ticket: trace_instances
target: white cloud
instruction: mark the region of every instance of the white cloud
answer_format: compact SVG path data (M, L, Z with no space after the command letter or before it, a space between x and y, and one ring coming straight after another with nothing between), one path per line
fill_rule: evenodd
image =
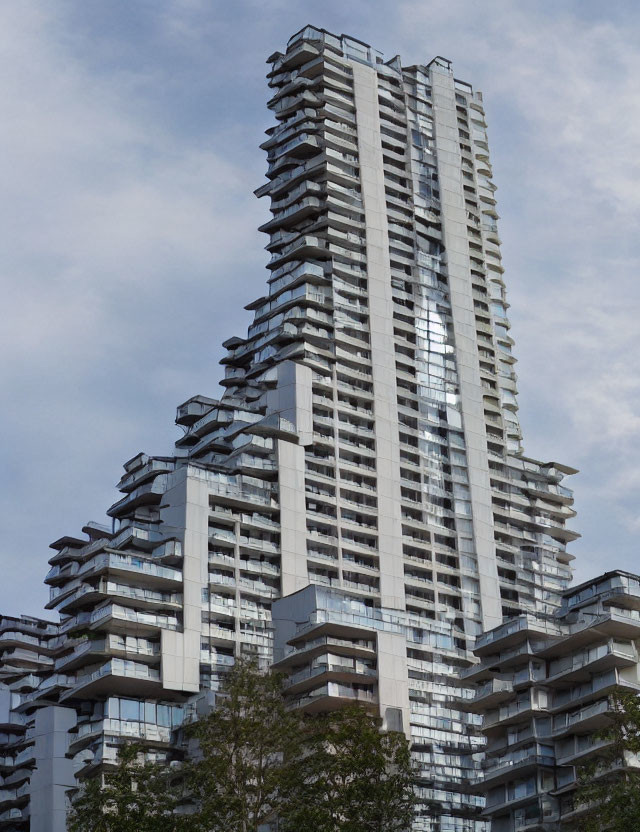
M0 10L0 46L9 68L0 81L4 128L0 137L0 178L3 183L2 222L3 322L0 379L7 394L3 411L7 480L3 495L4 563L24 593L6 586L3 610L15 612L17 603L37 612L48 542L59 534L76 531L92 511L100 516L114 496L112 486L121 462L149 441L160 452L170 449L172 410L178 401L203 386L214 392L220 372L212 358L220 340L232 333L221 328L245 318L241 308L250 298L239 277L262 269L262 256L257 238L248 246L247 239L264 214L252 194L252 169L230 152L228 135L212 132L208 146L153 116L143 97L153 88L154 77L120 72L98 75L77 57L78 43L69 44L68 22L28 4L10 5ZM225 319L211 314L215 298L232 309Z

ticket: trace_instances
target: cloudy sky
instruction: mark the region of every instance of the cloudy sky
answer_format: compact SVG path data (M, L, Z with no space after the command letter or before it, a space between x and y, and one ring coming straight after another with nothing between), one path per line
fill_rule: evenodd
M640 529L640 293L638 215L640 194L640 5L633 0L605 3L588 0L325 0L321 3L286 0L25 0L0 4L1 94L0 166L1 278L1 555L0 612L39 614L47 596L42 582L52 539L78 531L87 520L103 520L123 463L138 452L168 453L176 436L174 407L193 394L217 395L222 341L247 327L244 305L263 292L266 257L258 227L268 210L251 192L264 181L263 131L269 124L265 59L306 23L353 35L408 63L427 62L437 54L453 59L456 76L483 90L488 117L513 327L519 361L521 418L528 455L563 461L582 470L573 480L581 539L573 546L579 580L615 565L640 572L636 542Z

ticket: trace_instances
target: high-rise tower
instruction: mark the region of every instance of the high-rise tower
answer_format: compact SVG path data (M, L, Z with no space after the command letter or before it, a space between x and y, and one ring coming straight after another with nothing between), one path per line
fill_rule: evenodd
M297 636L290 626L277 659L289 664L300 708L324 699L362 699L376 706L411 736L421 768L424 809L416 829L455 832L485 829L475 817L479 799L467 793L481 745L476 717L455 708L460 671L471 663L475 636L518 613L552 614L570 577L565 520L573 515L571 492L559 483L573 469L524 457L517 415L516 382L482 96L455 77L447 59L406 67L354 39L307 26L269 59L274 125L267 131L268 181L256 193L270 198L273 218L260 229L269 235L268 290L248 307L255 316L246 336L228 339L221 400L197 396L178 407L177 422L185 430L171 457L136 456L125 465L121 500L108 510L114 527L86 526L87 539L65 537L53 544L50 606L62 615L58 635L47 632L37 665L2 658L5 683L19 696L5 716L23 753L35 715L44 709L69 737L68 756L74 761L58 791L110 760L123 736L140 736L161 756L188 697L213 687L236 654L273 658L272 600L292 596L290 624L304 625ZM330 623L313 649L295 644L321 620ZM13 635L31 638L35 625L8 623ZM13 813L13 829L25 821ZM23 812L18 798L10 811Z

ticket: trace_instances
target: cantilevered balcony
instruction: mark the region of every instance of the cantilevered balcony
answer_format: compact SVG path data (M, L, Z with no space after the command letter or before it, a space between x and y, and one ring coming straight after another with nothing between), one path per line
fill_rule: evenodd
M176 423L188 427L195 421L200 418L213 407L219 404L217 400L198 395L191 398L184 403L178 406L176 416Z
M117 486L118 490L129 492L146 481L161 473L165 473L169 471L173 470L174 464L173 460L167 460L152 458L147 460L144 464L134 470L125 474L121 479Z
M492 709L513 697L513 685L510 681L499 679L491 679L477 687L471 700L465 697L456 703L456 707L466 711L481 712Z
M291 70L320 55L320 49L306 40L302 40L299 44L288 50L286 54L279 56L272 65L272 74L284 70Z
M502 650L520 641L527 635L557 637L561 636L561 630L557 625L529 616L520 616L506 622L502 625L478 636L476 640L474 651L479 657Z
M160 671L139 662L120 659L112 659L94 671L78 676L74 683L61 697L61 701L72 698L80 697L85 698L104 696L113 693L134 696L157 696L161 690L163 696L171 695L169 691L163 691L161 682Z
M1 659L3 672L9 669L22 670L44 670L53 665L53 657L30 650L19 647L2 652Z
M551 750L544 751L540 744L535 743L510 752L498 758L486 760L483 766L483 774L477 785L478 789L484 793L489 789L506 782L520 779L537 772L541 768L553 769L556 764L555 756Z
M526 720L525 718L548 713L552 706L541 703L537 689L532 689L520 694L516 700L492 710L486 712L483 721L483 731L495 735L496 731L502 730L508 726Z
M335 710L356 702L372 708L377 705L377 695L374 689L357 689L345 684L333 682L328 683L304 693L290 700L288 706L309 713L314 713Z
M132 635L142 635L155 634L161 629L178 629L180 625L176 615L169 613L145 612L111 602L103 605L90 612L82 612L69 617L60 625L64 634L87 628L94 630L104 630L108 632L120 632Z
M68 614L77 608L99 603L109 598L123 599L129 602L135 602L136 606L147 609L180 608L182 604L182 595L178 593L133 585L120 584L102 577L95 585L87 583L80 583L72 587L53 587L51 591L51 600L47 607L57 607L61 613Z
M612 707L607 697L577 710L559 713L553 717L553 737L557 738L570 733L577 732L581 734L593 734L611 724L609 716Z
M284 681L284 688L288 695L298 695L307 690L316 689L320 683L331 682L350 684L370 684L377 676L377 671L364 663L354 660L338 664L334 656L331 662L319 662L295 672Z
M110 634L101 639L91 639L83 640L70 652L56 660L54 668L58 671L63 670L67 673L87 665L96 663L101 659L109 656L132 659L152 664L158 664L160 657L160 642L152 642L142 638L127 638L114 634Z
M549 662L548 676L544 684L552 686L559 685L564 686L568 683L573 682L588 681L594 674L599 673L615 668L633 667L637 664L638 659L635 647L631 642L626 643L622 642L611 641L605 644L590 648L573 655L564 656Z
M292 259L302 259L306 258L323 259L327 259L327 242L322 238L311 235L303 235L298 237L293 241L281 247L279 251L273 253L269 262L269 267L276 267ZM324 296L320 303L325 304ZM272 307L276 303L272 302Z
M73 755L99 738L104 737L109 737L128 740L143 741L146 746L167 747L171 740L171 728L149 723L128 721L118 719L107 718L80 723L75 732L70 735L68 753Z
M376 654L376 647L375 640L365 639L348 639L325 635L306 641L296 647L290 646L286 649L284 658L274 664L276 668L282 669L295 665L306 659L310 661L329 649L334 653L352 657L358 657L372 659Z
M311 196L307 196L292 204L276 212L272 220L262 225L258 230L268 233L278 228L287 228L292 226L309 216L318 213L322 207L322 203L317 197Z
M131 511L138 506L158 504L162 495L165 491L167 486L166 479L166 475L160 474L150 482L143 483L135 488L122 499L114 504L108 509L107 514L111 517L120 517Z

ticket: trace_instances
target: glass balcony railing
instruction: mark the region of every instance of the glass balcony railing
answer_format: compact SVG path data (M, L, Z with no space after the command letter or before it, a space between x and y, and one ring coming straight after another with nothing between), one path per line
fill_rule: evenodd
M561 632L558 626L550 622L544 622L536 618L529 616L519 616L494 629L480 635L476 640L475 649L483 648L516 633L531 630L535 632L547 633L550 635L560 636Z
M145 740L151 742L169 743L171 739L171 728L155 724L108 718L101 720L82 723L78 726L78 730L75 742L88 739L103 735L103 734L125 738Z
M377 698L374 692L369 690L355 689L347 685L330 682L305 695L291 700L291 707L303 707L314 704L320 699L327 697L333 697L351 700L366 703L375 703Z
M77 677L75 686L76 688L83 687L101 678L109 676L118 676L132 679L160 681L160 671L145 664L137 662L120 659L112 659L97 670L89 674L82 675Z
M554 717L553 722L553 734L561 733L572 728L582 722L596 716L608 713L610 708L608 699L604 699L572 713L562 713Z
M72 627L84 622L94 624L108 617L133 623L147 625L164 629L178 630L180 626L178 619L174 616L155 613L138 611L128 607L122 607L113 603L103 607L98 608L85 618L83 614L76 616L67 626Z
M513 685L511 681L496 679L491 679L476 688L473 700L476 701L483 699L492 694L505 692L513 690Z
M630 642L610 642L573 655L559 658L549 663L548 676L552 677L572 672L592 663L608 655L615 655L632 660L636 660L636 651L634 645Z

